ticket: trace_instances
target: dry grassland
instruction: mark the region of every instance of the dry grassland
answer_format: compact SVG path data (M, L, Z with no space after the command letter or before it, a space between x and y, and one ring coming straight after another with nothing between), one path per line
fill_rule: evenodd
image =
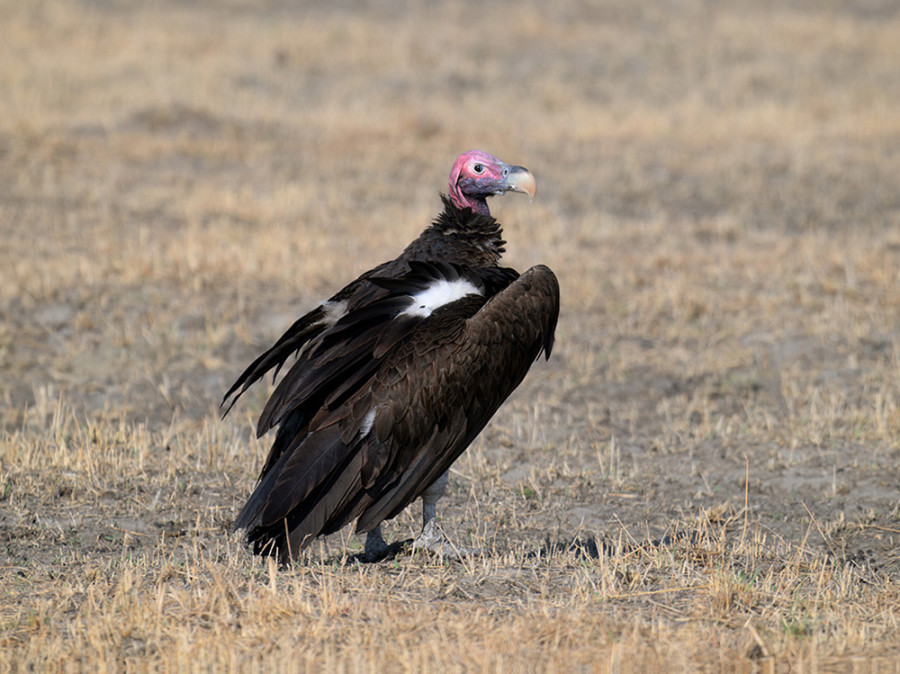
M900 15L894 2L524 2L368 3L1 1L0 34L0 670L303 669L314 671L648 671L655 669L771 671L898 671L900 634ZM252 557L227 531L251 487L267 446L250 432L266 391L249 396L223 423L215 407L231 379L298 315L350 277L397 253L435 214L455 154L476 146L533 169L540 189L535 203L507 196L492 206L506 226L511 266L544 262L558 271L564 295L557 344L456 466L438 517L451 540L492 553L458 563L410 553L374 566L347 562L361 544L349 531L318 544L292 569ZM399 517L385 532L396 540L416 532L417 512Z

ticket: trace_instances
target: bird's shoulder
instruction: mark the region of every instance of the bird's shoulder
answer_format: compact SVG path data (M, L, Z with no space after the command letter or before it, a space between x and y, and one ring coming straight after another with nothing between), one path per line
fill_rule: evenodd
M439 307L419 319L372 373L371 380L345 413L349 434L372 428L382 442L393 437L403 443L422 441L433 426L445 423L461 408L468 417L489 418L520 382L534 360L543 352L550 354L559 308L559 291L555 275L546 267L533 267L523 274L505 268L469 269L443 263L415 263L409 276L389 282L392 291L411 299L405 311L424 311L421 298L439 283L467 284L471 291Z

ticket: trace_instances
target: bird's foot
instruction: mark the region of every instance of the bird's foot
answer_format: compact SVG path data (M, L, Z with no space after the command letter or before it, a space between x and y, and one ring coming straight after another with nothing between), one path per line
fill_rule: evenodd
M380 561L386 557L388 546L383 537L379 526L368 533L365 540L364 551L360 557L362 561L369 562Z
M388 544L383 538L380 525L367 533L365 541L364 551L350 558L353 562L368 563L376 563L387 559L391 559L404 550L410 544L411 540L401 541Z
M422 531L413 541L413 550L422 549L427 550L431 553L455 560L459 560L466 557L479 556L484 552L480 549L465 548L455 545L444 537L442 532L433 518L425 524Z

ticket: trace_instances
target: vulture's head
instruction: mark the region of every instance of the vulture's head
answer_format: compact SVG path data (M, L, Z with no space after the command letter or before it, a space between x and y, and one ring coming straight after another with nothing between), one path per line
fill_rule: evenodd
M489 215L489 210L486 201L487 197L511 191L526 193L533 199L536 189L534 177L527 169L521 166L511 166L485 152L474 150L459 155L450 173L449 188L451 201L458 209L470 208L477 213Z

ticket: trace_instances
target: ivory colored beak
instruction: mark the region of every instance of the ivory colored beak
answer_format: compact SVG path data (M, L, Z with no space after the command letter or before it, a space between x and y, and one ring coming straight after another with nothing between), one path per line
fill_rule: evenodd
M533 175L525 168L521 166L510 166L506 181L509 190L529 194L530 200L534 199L536 192L536 184Z

